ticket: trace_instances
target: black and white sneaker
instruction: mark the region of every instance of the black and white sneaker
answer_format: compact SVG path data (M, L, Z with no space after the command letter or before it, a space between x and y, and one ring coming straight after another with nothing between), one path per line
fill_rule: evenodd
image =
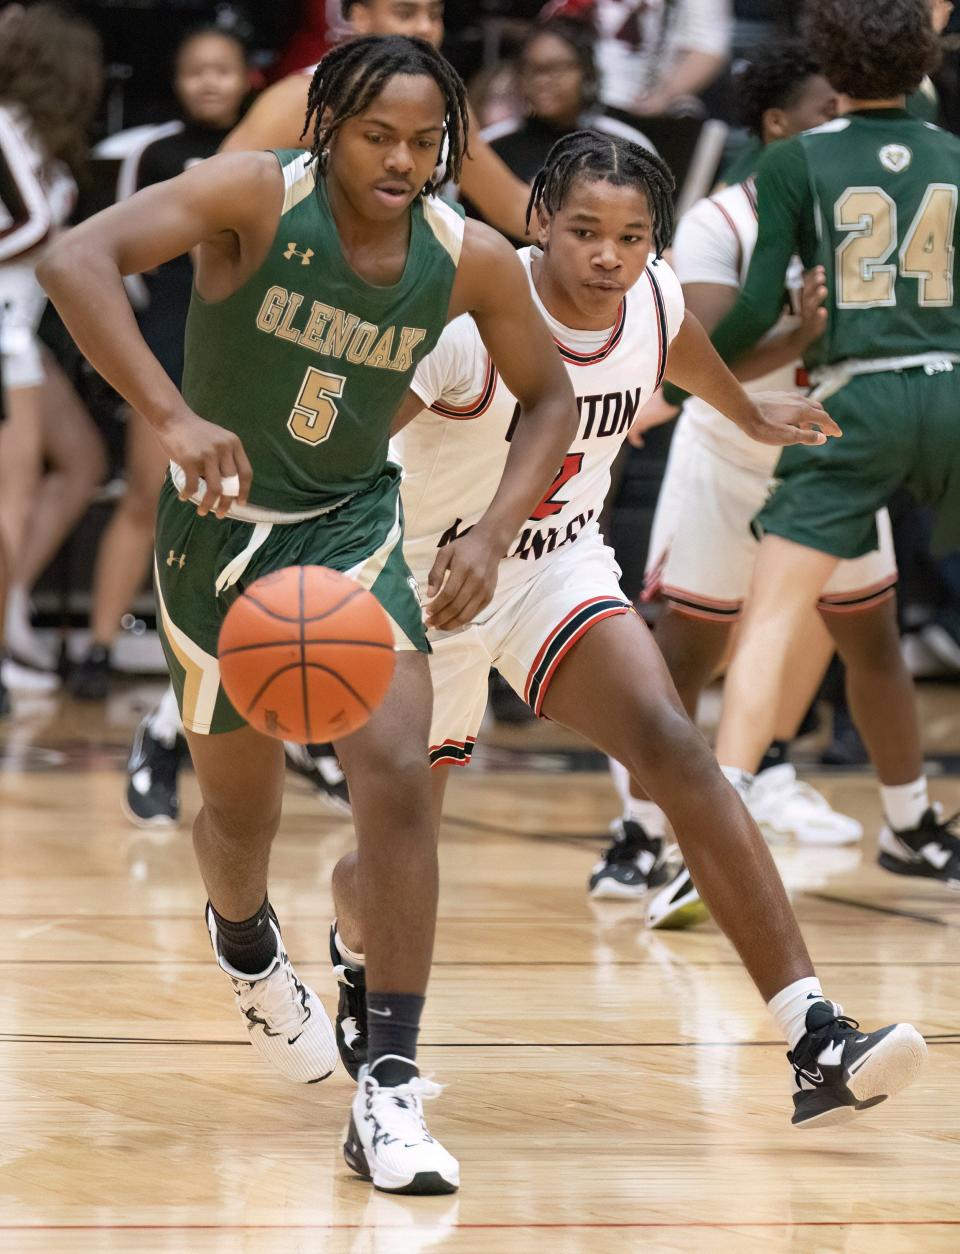
M276 936L277 954L265 971L253 977L232 967L220 950L215 917L208 902L206 920L218 966L231 978L239 1013L248 1031L250 1042L270 1066L290 1080L311 1084L319 1082L331 1074L336 1066L337 1050L333 1027L320 1000L314 992L297 977L284 948L276 916L270 908L270 925Z
M936 879L954 889L960 889L960 839L957 832L960 813L944 821L939 805L926 810L917 828L896 831L888 822L881 830L878 843L880 849L878 860L881 867L895 874Z
M612 823L610 829L614 839L593 869L589 882L589 895L594 898L638 898L665 882L669 873L664 862L665 841L659 837L651 837L640 823L627 819L618 819Z
M151 715L147 715L138 726L127 765L127 782L123 808L129 820L140 828L170 827L177 824L179 817L178 776L180 766L188 751L186 740L178 735L171 746L153 735L150 729Z
M681 862L665 885L650 896L645 913L646 926L651 929L670 930L681 930L705 921L709 918L709 913L685 865Z
M365 970L347 965L340 954L336 944L336 924L330 928L330 956L339 986L339 998L335 1026L337 1047L344 1066L354 1080L358 1079L361 1067L367 1062L367 1020Z
M284 746L288 768L307 779L313 784L319 799L333 812L339 815L351 815L351 809L347 781L331 744L302 744L284 741Z
M795 1083L793 1124L802 1127L822 1127L847 1122L858 1112L879 1104L900 1091L915 1079L927 1056L926 1042L911 1024L894 1024L863 1035L856 1021L843 1016L835 1003L817 1000L806 1014L806 1033L787 1058L794 1068Z
M344 1158L350 1168L380 1191L401 1194L437 1195L456 1192L459 1187L459 1163L429 1133L424 1119L422 1101L440 1096L441 1086L416 1074L407 1082L393 1086L382 1085L363 1067L352 1106L351 1117L344 1145Z
M2 676L0 676L0 718L4 718L11 713L12 707L8 690L4 684Z

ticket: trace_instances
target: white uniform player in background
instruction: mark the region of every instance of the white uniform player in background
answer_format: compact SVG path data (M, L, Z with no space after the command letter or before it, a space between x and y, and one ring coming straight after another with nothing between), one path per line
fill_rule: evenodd
M712 913L733 943L790 1045L796 1066L830 1055L838 1065L818 1068L816 1086L806 1091L795 1078L793 1123L844 1117L850 1108L846 1084L889 1050L897 1088L910 1081L919 1064L916 1032L906 1025L858 1037L836 1005L824 999L769 851L734 789L726 782L705 740L686 716L650 632L619 589L617 567L597 528L612 462L637 411L664 377L708 399L741 428L770 444L823 442L810 423L837 432L821 410L800 396L750 399L718 359L697 319L685 313L678 279L660 258L672 230L672 179L658 159L621 139L580 131L556 143L532 190L540 247L522 252L536 297L566 364L580 404L580 427L551 488L498 563L487 538L469 531L498 492L511 434L524 417L494 370L472 320L460 319L447 328L433 354L422 363L398 419L396 448L404 465L405 556L426 590L435 706L430 740L438 814L449 766L468 763L484 711L489 667L494 665L539 714L571 728L623 762L664 808ZM347 1070L357 1071L365 1055L363 954L344 949L334 927L330 954L341 985L337 1038ZM492 598L459 603L459 587L443 580L453 540L462 566L477 563L498 579ZM434 608L433 596L443 585L448 605ZM877 1070L864 1089L876 1095ZM444 631L445 621L469 624Z
M700 693L723 663L749 588L758 546L750 525L769 493L779 454L750 441L701 399L689 398L678 421L653 526L644 598L662 597L668 606L657 628L657 639L686 708L694 717ZM756 189L753 177L698 203L680 221L672 259L690 305L710 330L736 299L748 271L758 234ZM825 121L832 114L833 92L799 45L788 44L759 57L742 77L749 122L766 143ZM740 772L735 781L760 829L775 839L793 835L800 843L830 845L853 843L863 835L858 821L833 811L821 795L798 779L794 767L784 761L744 781ZM790 277L789 308L778 326L735 370L750 390L805 387L800 354L822 331L822 288L818 274L804 280L798 260ZM897 573L889 518L885 509L878 514L879 549L856 560L841 563L818 604L820 614L865 613L894 595ZM778 737L791 741L817 690L835 645L813 610L802 655L795 660L790 691L782 694ZM671 882L648 902L648 920L662 927L696 920L696 891L682 866ZM626 799L626 815L656 832L664 822L653 807ZM612 876L605 891L623 893Z

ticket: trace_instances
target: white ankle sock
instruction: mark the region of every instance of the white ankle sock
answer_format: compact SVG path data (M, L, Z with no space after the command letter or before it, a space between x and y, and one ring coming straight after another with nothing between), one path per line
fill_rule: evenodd
M789 1049L793 1050L806 1031L805 1023L807 1011L814 1002L828 1000L824 997L819 979L815 977L805 977L784 988L767 1003L767 1007L785 1037Z
M182 735L184 730L180 715L174 690L172 686L167 687L159 704L151 716L148 725L150 733L154 738L160 741L168 748L172 748L178 734Z
M335 930L334 938L336 947L345 964L350 967L358 970L365 968L365 955L351 950L346 945L342 939L339 930Z
M608 764L612 782L625 807L630 799L630 777L626 768L618 760L608 756Z
M930 806L926 775L911 783L900 786L891 786L881 785L880 789L885 817L895 831L901 831L917 827L924 813Z
M662 809L655 803L649 800L640 800L628 795L624 803L623 818L640 824L650 836L662 838L666 836L667 819Z
M741 798L745 798L754 780L754 775L740 768L721 765L720 768L721 772L739 794Z

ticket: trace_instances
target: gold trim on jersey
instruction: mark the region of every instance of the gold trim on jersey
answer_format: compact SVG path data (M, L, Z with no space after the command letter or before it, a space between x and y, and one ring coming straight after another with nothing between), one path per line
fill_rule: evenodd
M449 255L456 267L459 263L462 250L465 222L457 212L435 197L424 197L422 201L424 219L438 242Z
M210 734L220 682L219 660L205 651L185 634L170 618L165 603L155 557L154 562L156 596L166 638L184 672L184 681L181 716L185 728L199 734Z
M309 196L315 188L318 163L311 158L311 154L306 153L282 167L285 187L285 195L281 213L282 217Z

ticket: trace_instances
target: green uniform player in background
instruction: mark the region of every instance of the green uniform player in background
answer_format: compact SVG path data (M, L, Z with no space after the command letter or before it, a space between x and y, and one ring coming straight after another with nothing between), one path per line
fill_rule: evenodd
M957 265L960 140L906 111L906 96L936 64L937 45L929 0L810 0L806 16L809 48L834 88L849 98L846 116L773 147L759 167L759 239L742 296L713 336L727 360L739 358L780 316L785 272L794 254L822 277L826 311L825 330L806 356L817 397L843 430L843 438L815 448L784 450L768 502L755 520L763 536L737 657L728 672L724 715L717 742L719 761L751 774L769 741L788 656L801 642L803 619L840 559L857 557L876 547L875 512L903 485L937 510L936 539L943 548L960 546L960 318ZM960 888L960 839L929 802L912 683L900 653L893 603L885 619L862 615L832 616L828 626L846 663L850 709L880 777L886 824L880 836L880 864L894 873L931 877Z
M292 969L266 889L270 848L279 825L284 774L282 745L245 725L220 689L216 639L229 604L257 576L294 564L322 564L348 573L372 591L393 621L398 652L392 687L365 727L335 744L350 786L360 856L339 865L333 888L337 936L349 953L365 942L369 1067L357 1090L344 1152L350 1167L392 1192L449 1193L459 1186L458 1162L425 1130L421 1100L440 1091L417 1075L416 1042L433 947L438 881L427 740L432 705L426 639L415 587L403 559L398 469L388 458L389 429L415 369L451 317L471 313L498 368L521 400L522 416L498 493L478 526L439 556L430 580L427 623L444 628L467 622L492 596L499 558L554 477L579 423L572 389L512 247L482 223L468 223L433 195L448 175L456 179L467 145L467 108L463 84L433 46L415 39L369 37L335 49L317 68L309 92L310 150L219 155L92 218L55 244L38 272L78 344L101 374L151 423L172 464L157 519L157 596L165 646L203 799L193 840L209 899L205 918L218 963L230 977L249 1040L287 1078L313 1084L333 1071L338 1050L324 1006ZM181 396L138 332L121 280L189 250L196 262Z

